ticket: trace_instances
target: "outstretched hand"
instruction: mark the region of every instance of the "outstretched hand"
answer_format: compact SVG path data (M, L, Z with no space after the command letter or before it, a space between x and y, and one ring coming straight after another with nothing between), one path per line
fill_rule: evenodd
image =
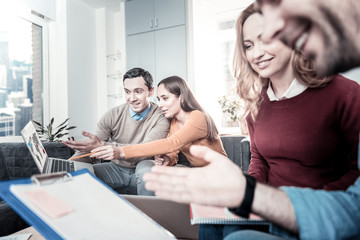
M208 166L192 168L155 166L150 173L147 173L143 176L146 183L145 187L150 191L154 191L157 196L174 201L186 203L195 203L228 207L234 207L240 205L244 196L245 188L245 178L240 168L225 156L206 147L202 146L191 146L190 151L193 156L203 159L209 163Z
M81 152L89 152L93 149L102 146L103 144L99 138L95 135L88 132L82 131L82 135L86 137L87 137L87 139L80 141L69 140L63 141L61 142L63 143L67 146L73 149L77 150Z
M121 147L119 147L112 145L104 145L106 146L99 147L92 150L93 154L89 157L94 158L95 158L107 160L112 160L124 158L125 156Z

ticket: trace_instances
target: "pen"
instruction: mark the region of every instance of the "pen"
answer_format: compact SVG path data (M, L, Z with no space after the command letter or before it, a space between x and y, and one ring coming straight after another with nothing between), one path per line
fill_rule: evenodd
M89 156L95 153L100 152L98 151L94 152L93 152L85 154L70 158L69 160L73 160L84 157Z

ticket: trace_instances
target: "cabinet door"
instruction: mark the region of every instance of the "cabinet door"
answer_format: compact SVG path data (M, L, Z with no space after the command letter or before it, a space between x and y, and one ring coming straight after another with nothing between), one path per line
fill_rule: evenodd
M146 33L138 34L127 36L126 43L126 62L127 70L136 67L140 67L150 72L155 81L156 72L155 74L155 59L154 36L154 32L148 32Z
M186 23L185 12L185 0L154 0L154 19L155 29L161 29L174 26L182 25Z
M154 11L153 0L133 0L125 2L125 9L126 33L127 35L154 30L155 23L154 22Z
M169 28L161 30L155 32L155 43L156 65L156 81L157 83L167 76L177 75L187 80L187 62L186 58L187 54L186 43L186 30L185 26L181 26L177 27Z

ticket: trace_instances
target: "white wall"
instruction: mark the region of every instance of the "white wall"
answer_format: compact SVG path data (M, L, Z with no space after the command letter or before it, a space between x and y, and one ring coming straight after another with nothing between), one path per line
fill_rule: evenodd
M342 74L343 75L348 78L358 82L360 85L360 67L353 69Z
M58 0L56 3L56 13L57 17L56 21L49 23L49 74L48 91L44 92L48 94L49 103L44 105L49 107L45 111L45 119L45 125L49 122L50 118L54 117L56 126L66 119L68 116L68 92L67 85L68 87L67 60L67 28L66 1Z
M83 138L80 131L85 130L91 132L95 132L97 121L109 107L107 95L108 91L108 82L107 78L108 70L108 64L107 55L115 53L119 51L123 54L125 50L124 33L124 28L123 7L123 3L118 12L112 12L105 8L96 9L81 0L56 0L56 20L49 24L50 61L49 86L49 112L50 118L55 116L55 126L67 118L70 118L69 125L74 125L78 127L70 132L69 136L73 136L77 139ZM122 73L125 69L125 62L121 61L119 68Z
M56 0L12 0L13 2L23 4L33 10L51 19L55 20L56 16L56 10L55 8L56 4Z
M97 94L96 87L97 85L96 78L96 10L81 0L67 0L67 43L68 97L68 115L70 118L70 124L79 127L70 133L77 139L81 138L81 130L95 132L97 120Z

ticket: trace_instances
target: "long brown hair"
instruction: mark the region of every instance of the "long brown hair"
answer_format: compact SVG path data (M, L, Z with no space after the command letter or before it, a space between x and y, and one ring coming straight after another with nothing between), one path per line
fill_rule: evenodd
M205 138L210 142L211 142L218 138L218 131L215 124L213 120L203 109L195 98L191 90L187 84L185 80L177 76L172 76L164 79L159 82L157 86L163 84L168 91L176 96L181 98L180 105L182 110L186 112L190 112L194 110L198 110L203 112L206 118L207 126L207 134Z
M244 10L238 18L236 24L236 43L233 61L233 74L237 81L237 93L242 100L244 101L245 109L244 113L242 117L246 117L249 113L254 121L255 120L259 110L261 103L263 100L261 94L262 90L268 87L269 79L263 78L256 72L252 68L246 57L243 35L243 26L248 17L255 13L261 13L256 3L252 3ZM305 59L299 51L293 49L294 53L293 62L294 74L297 80L298 80L310 88L316 88L325 86L334 78L332 77L318 78L312 67L312 62Z

